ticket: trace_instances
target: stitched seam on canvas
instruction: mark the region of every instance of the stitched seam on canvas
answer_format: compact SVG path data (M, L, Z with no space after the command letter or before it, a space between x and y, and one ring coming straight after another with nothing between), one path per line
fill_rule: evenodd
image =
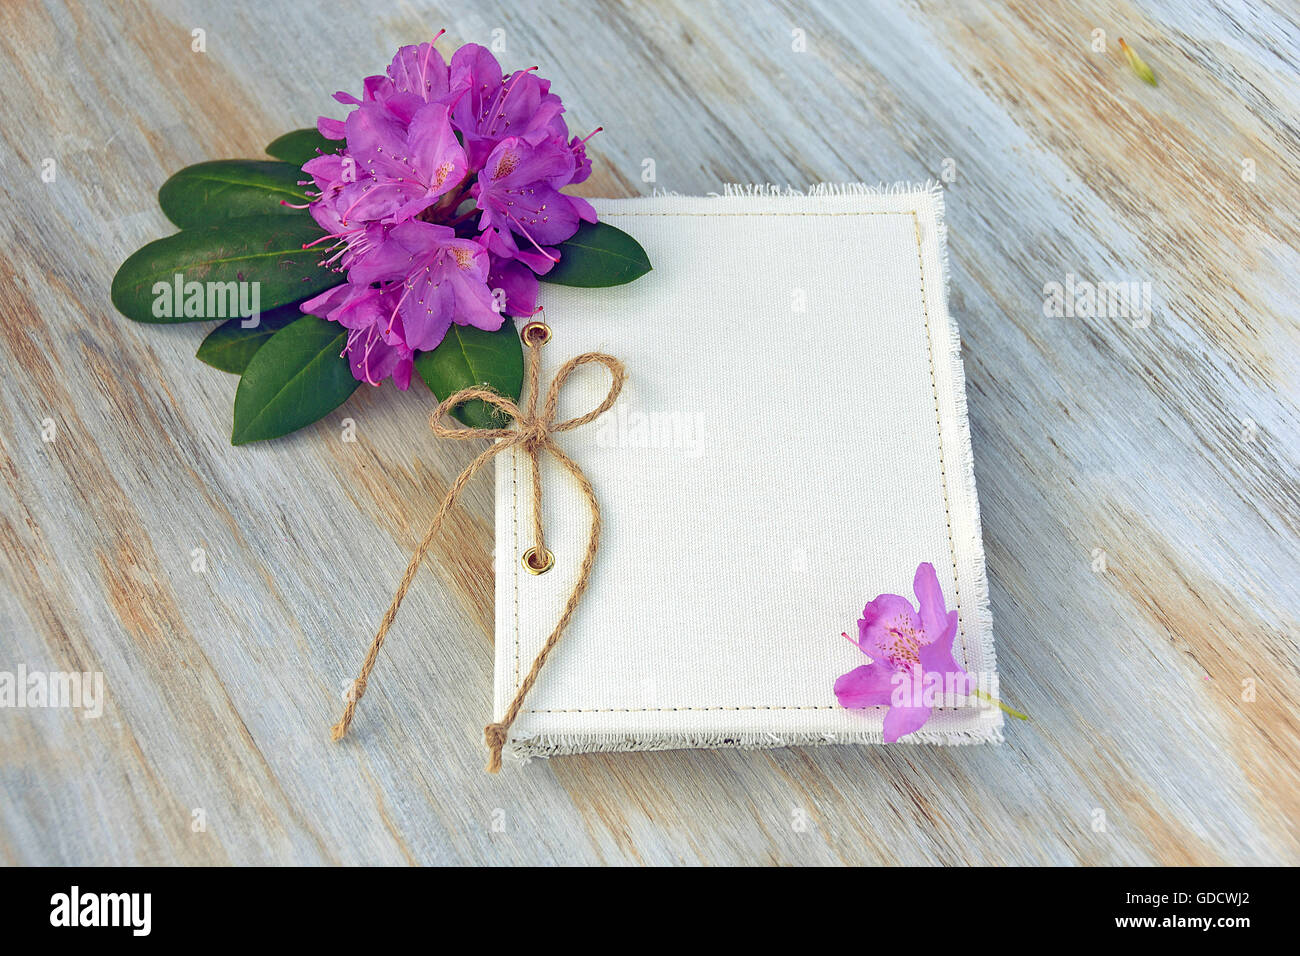
M812 710L839 709L834 705L749 705L725 706L720 705L703 707L689 706L675 707L631 708L582 708L560 709L538 709L526 711L533 714L554 713L617 713L650 712L769 710Z
M717 706L695 707L609 708L532 709L525 712L535 714L582 713L626 713L649 712L703 711L785 710L842 710L838 705L718 705ZM935 712L967 710L971 708L947 707L933 707Z
M962 622L959 578L951 520L946 473L943 455L943 434L933 356L925 283L921 236L917 209L896 211L817 212L790 212L756 213L734 212L702 213L612 212L603 214L605 218L620 216L682 216L829 216L910 215L913 220L917 249L924 323L940 447L941 481L944 497L945 515L953 567L956 604L959 616L959 630L962 636L963 662L967 662L964 626ZM837 710L838 705L780 705L778 706L619 708L527 709L520 714L617 712L621 713L732 710ZM515 634L515 686L518 691L519 654L521 646L521 628L519 616L519 571L517 565L514 571L516 605ZM517 552L517 494L516 490L514 515ZM517 489L517 468L512 474ZM940 710L953 708L934 708Z
M944 451L944 441L930 326L925 281L925 273L922 252L921 229L917 212L913 209L912 214L917 246L918 266L925 326L927 350L935 409L945 513L954 578L954 595L959 617L959 633L962 639L963 665L968 664L967 646L961 612L960 583L952 525Z

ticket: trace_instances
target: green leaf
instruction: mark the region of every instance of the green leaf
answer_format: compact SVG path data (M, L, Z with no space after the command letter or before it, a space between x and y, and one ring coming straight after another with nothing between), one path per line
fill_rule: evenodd
M282 436L318 420L342 404L359 385L341 353L346 343L348 329L315 316L304 315L276 332L251 358L238 385L234 405L233 446Z
M628 283L651 271L651 264L644 250L634 238L617 228L603 222L598 224L583 223L573 237L558 246L561 256L560 262L548 273L537 277L543 281L578 287L605 287Z
M262 314L256 326L244 328L244 318L233 318L214 329L202 342L195 357L216 369L242 375L253 356L276 332L302 315L297 302Z
M202 163L184 168L167 180L159 191L159 202L163 212L178 227L187 228L221 222L238 217L259 214L305 216L305 211L281 205L282 201L299 205L308 202L305 190L297 184L306 176L299 168L284 162L252 160L222 160Z
M266 152L270 155L299 167L320 154L334 152L344 147L345 142L341 140L331 140L322 136L316 128L304 128L287 133L272 141L266 148Z
M241 314L239 299L241 294L250 304L256 292L258 309L265 311L303 299L341 282L338 275L320 266L321 252L302 247L321 238L322 230L308 218L273 215L242 217L218 225L186 230L150 243L127 258L114 277L111 290L112 304L129 319L149 323L170 323L229 318ZM181 274L182 294L176 295L176 274Z
M485 331L472 326L452 325L446 336L436 349L420 353L415 357L415 367L426 384L440 401L458 390L476 386L489 387L513 401L518 401L523 384L523 359L521 342L511 319L507 318L498 331ZM476 428L500 428L509 425L509 416L480 400L459 405L452 413L462 422Z

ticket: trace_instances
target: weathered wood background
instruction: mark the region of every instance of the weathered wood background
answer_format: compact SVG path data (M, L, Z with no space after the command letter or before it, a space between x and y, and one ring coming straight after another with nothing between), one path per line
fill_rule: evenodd
M0 497L0 668L103 672L108 703L97 721L70 710L0 710L0 860L7 863L500 862L789 863L1299 863L1300 534L1298 381L1300 28L1293 3L871 3L800 0L773 4L153 2L6 1L0 8L0 142L4 195L0 257L0 425L5 493ZM481 728L489 714L492 611L490 481L478 481L406 605L379 667L354 738L338 747L327 740L340 696L417 536L472 449L427 436L428 393L365 390L318 426L284 441L236 449L227 444L235 379L192 359L204 328L133 326L110 307L109 279L129 251L171 230L156 206L155 189L178 167L210 158L258 156L269 139L336 107L329 97L445 25L444 51L463 41L504 42L507 68L539 64L566 101L575 130L603 124L587 194L706 193L729 181L922 180L947 176L953 311L961 323L1003 691L1032 721L1010 723L1005 747L693 752L571 757L484 776ZM1152 319L1044 317L1044 284L1077 280L1150 282ZM1131 73L1117 44L1123 35L1160 75L1155 89ZM206 30L206 53L191 52L193 29Z

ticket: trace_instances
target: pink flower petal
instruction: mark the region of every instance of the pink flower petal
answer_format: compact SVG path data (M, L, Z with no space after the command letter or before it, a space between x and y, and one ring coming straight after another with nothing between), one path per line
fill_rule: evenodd
M883 728L883 738L885 743L894 743L901 737L917 730L924 725L931 715L931 708L927 706L907 707L893 706L885 716Z
M947 614L943 594L938 581L934 566L929 562L919 564L914 577L914 589L918 602L921 625L931 640L941 634L947 623Z
M889 706L891 699L895 669L883 663L874 663L860 666L838 678L834 685L834 692L841 706L847 708L863 708L873 706Z

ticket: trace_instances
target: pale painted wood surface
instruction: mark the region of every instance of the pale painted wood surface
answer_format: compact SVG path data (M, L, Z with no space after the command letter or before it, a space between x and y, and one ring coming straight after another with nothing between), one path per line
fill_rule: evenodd
M0 669L103 671L109 700L99 721L58 710L0 710L0 861L11 863L483 862L812 863L935 862L1122 863L1300 862L1297 641L1300 633L1297 199L1300 29L1294 4L1121 3L912 4L797 1L772 5L498 3L6 3L0 6L0 141L5 195L0 254L0 423L5 491L0 497ZM276 443L232 450L227 441L235 380L192 359L203 329L135 327L110 308L108 281L126 254L170 229L155 204L155 189L178 167L210 158L257 156L267 141L333 107L329 94L381 69L396 47L447 26L453 43L504 37L508 68L538 64L566 100L575 130L602 124L588 194L705 193L728 181L923 180L956 169L948 190L953 311L961 324L1003 692L1034 719L1010 724L1003 748L686 752L565 758L485 777L480 733L489 711L492 607L490 481L478 481L404 608L348 745L327 740L338 700L418 534L472 449L427 435L428 393L363 392L317 428ZM1066 278L1150 281L1156 307L1149 328L1114 318L1044 318L1043 285ZM1140 50L1162 81L1151 89L1129 72L1115 40L1122 35ZM206 29L207 53L190 52L194 27ZM40 181L44 158L57 160L56 182ZM190 570L195 547L206 550L206 574ZM1108 52L1092 51L1092 30L1106 30ZM345 417L356 420L356 443L340 440ZM655 159L657 183L642 182L643 159Z

